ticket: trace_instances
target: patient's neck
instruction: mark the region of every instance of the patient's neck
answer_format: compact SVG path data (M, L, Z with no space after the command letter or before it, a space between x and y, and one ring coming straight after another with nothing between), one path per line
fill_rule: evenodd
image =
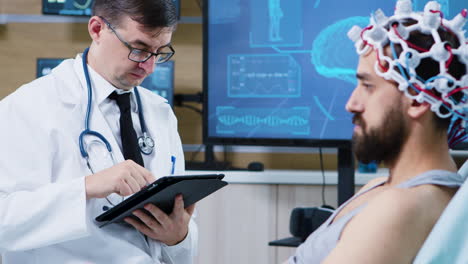
M431 170L446 170L456 172L457 170L456 164L450 155L448 146L446 133L440 134L442 133L431 132L426 129L425 134L420 133L415 136L414 134L409 136L397 158L392 162L384 163L389 167L390 173L390 177L387 183L388 185L393 186L410 179L424 172Z

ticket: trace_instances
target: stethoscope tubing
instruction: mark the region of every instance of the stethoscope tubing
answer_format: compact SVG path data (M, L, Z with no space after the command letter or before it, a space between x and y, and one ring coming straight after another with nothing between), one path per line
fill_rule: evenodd
M107 139L103 135L96 131L90 129L90 119L92 111L92 89L90 77L88 68L87 63L87 56L90 48L86 48L83 53L82 58L83 69L86 81L87 87L87 91L88 95L86 113L85 117L84 124L85 129L80 133L79 138L79 144L80 152L83 158L89 159L89 155L84 145L84 136L89 135L94 136L98 138L105 144L108 151L112 154L112 149L111 145ZM135 87L134 90L138 108L138 114L143 135L142 137L143 141L147 140L151 142L152 146L148 149L150 150L143 151L141 144L140 146L141 152L147 155L151 154L154 146L154 142L152 138L147 135L147 129L143 114L143 109L140 96L137 87Z

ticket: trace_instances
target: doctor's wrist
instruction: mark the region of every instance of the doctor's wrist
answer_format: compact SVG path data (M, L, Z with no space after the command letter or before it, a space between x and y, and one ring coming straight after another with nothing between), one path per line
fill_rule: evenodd
M183 237L182 235L182 238L179 237L178 239L176 238L177 239L170 241L168 241L162 242L168 246L175 246L181 243L187 238L188 234L188 229Z
M86 199L88 200L94 198L96 198L96 193L93 189L93 183L92 178L91 176L93 175L89 175L85 177L85 185Z
M97 174L93 174L85 177L85 181L86 199L88 200L94 198L104 198L114 192L116 192L111 188L109 187L110 183L103 182L102 179L99 179L101 175L98 172Z

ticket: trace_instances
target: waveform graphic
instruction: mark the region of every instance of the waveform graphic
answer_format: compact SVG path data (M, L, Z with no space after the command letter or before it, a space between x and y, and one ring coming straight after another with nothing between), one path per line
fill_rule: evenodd
M217 132L223 134L232 134L253 135L257 134L274 136L275 135L308 135L310 132L310 107L278 108L247 108L225 107L218 107L216 112L217 120Z
M256 54L254 55L230 55L228 59L228 69L227 73L228 89L228 96L234 98L270 98L299 97L301 92L301 71L300 67L293 57L287 54Z
M299 116L292 116L288 118L284 119L277 116L273 116L261 117L253 115L248 115L241 117L236 116L232 115L224 115L217 118L223 124L228 126L232 126L241 123L250 126L266 125L272 127L276 127L281 125L296 126L305 126L309 121Z

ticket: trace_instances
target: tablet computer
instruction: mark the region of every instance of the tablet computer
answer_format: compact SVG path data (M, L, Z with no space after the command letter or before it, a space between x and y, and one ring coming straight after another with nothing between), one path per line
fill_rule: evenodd
M151 203L158 207L167 214L171 214L174 204L174 199L177 194L183 194L184 206L187 207L195 203L214 192L227 185L229 183L222 181L224 174L206 174L204 175L174 176L166 176L158 179L130 197L95 218L96 221L102 223L101 227L111 223L122 222L125 217L134 217L132 212L138 209L144 210L144 205Z

